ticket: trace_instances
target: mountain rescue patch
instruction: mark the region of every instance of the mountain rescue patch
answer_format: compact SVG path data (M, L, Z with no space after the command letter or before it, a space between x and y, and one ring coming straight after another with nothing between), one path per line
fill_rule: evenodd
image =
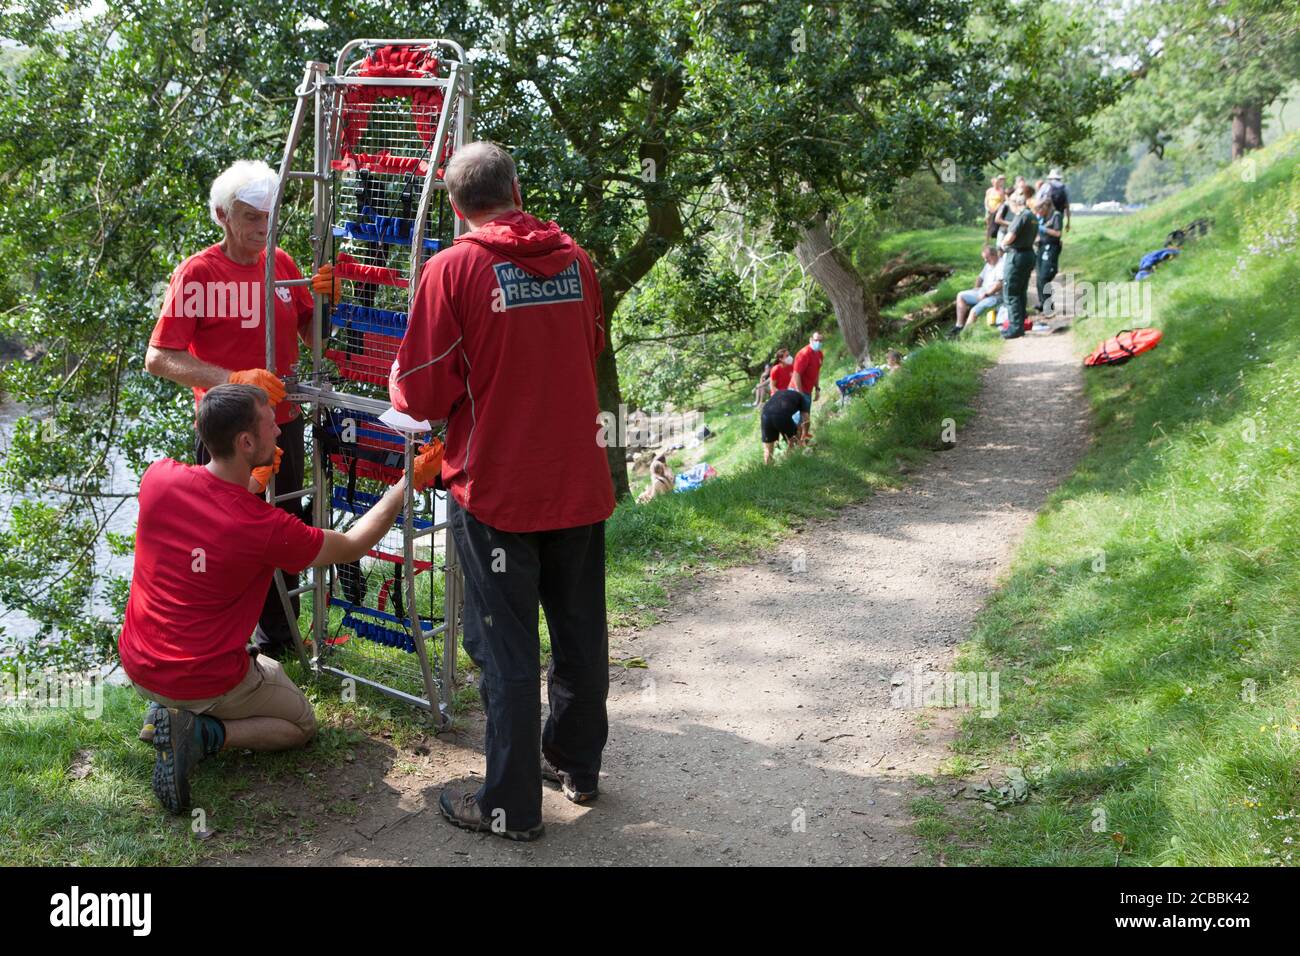
M502 304L499 310L564 302L579 302L585 300L578 260L576 258L570 265L555 276L542 279L509 262L494 264L493 269L496 275L498 287L494 300Z

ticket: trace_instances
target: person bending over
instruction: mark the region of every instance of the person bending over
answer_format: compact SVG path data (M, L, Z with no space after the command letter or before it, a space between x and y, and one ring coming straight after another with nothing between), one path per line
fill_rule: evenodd
M761 440L763 448L763 464L771 464L776 443L779 437L784 437L788 446L802 443L800 436L800 424L805 415L807 397L795 389L787 389L773 395L764 405L760 419Z

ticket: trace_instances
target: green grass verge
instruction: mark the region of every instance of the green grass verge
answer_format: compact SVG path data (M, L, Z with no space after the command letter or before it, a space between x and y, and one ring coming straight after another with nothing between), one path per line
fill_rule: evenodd
M285 667L313 699L321 727L320 737L309 751L275 755L223 754L199 767L194 786L195 802L204 818L170 818L159 810L150 788L152 750L136 739L145 703L130 689L106 687L103 715L93 720L74 710L0 710L0 864L83 865L191 864L212 856L306 839L332 815L348 817L356 806L330 797L330 771L357 757L368 737L384 737L400 748L431 729L420 714L362 690L356 702L341 702L337 680L304 683L296 662ZM662 497L647 505L622 502L607 525L609 613L614 627L652 624L673 587L700 572L750 561L798 524L865 497L875 488L897 481L897 465L920 461L938 438L944 418L966 421L984 368L993 361L1000 343L990 335L957 346L942 341L916 350L903 369L838 410L832 381L851 367L836 336L828 336L825 400L814 421L818 447L762 467L756 411L741 408L745 395L726 397L705 418L718 435L697 451L718 466L721 476L695 492ZM466 706L475 693L463 690L456 705Z
M93 717L93 710L0 705L0 864L44 866L80 865L127 866L195 864L216 851L226 853L305 840L332 816L345 816L355 808L349 803L329 802L328 774L353 759L367 735L385 735L398 749L409 744L425 729L409 709L366 695L352 703L341 703L336 681L304 682L297 662L284 665L312 700L322 729L310 750L276 754L224 753L203 763L193 778L194 804L200 813L175 818L161 811L151 791L152 748L136 739L146 704L132 689L105 686L102 713ZM269 796L264 784L273 780L292 789L292 799Z
M976 801L945 799L955 788L948 778L912 808L932 858L954 863L1013 865L1290 865L1300 832L1300 477L1300 321L1296 223L1300 212L1300 137L1293 135L1150 209L1128 218L1076 220L1062 266L1091 281L1125 281L1140 255L1161 246L1165 233L1203 215L1215 218L1214 230L1149 280L1152 319L1093 316L1077 322L1078 346L1086 350L1124 326L1156 325L1166 336L1159 348L1125 365L1086 372L1096 440L1076 474L1051 496L1011 566L1009 581L984 610L957 668L1000 672L1000 712L994 719L966 718L948 769L954 777L978 777L1006 766L1022 767L1032 787L1026 804L991 812Z

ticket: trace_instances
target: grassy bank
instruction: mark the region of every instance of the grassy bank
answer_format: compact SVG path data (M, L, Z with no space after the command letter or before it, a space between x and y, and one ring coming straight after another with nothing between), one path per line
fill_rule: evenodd
M256 846L293 845L307 839L326 820L355 814L356 806L335 796L328 785L336 768L367 759L366 738L382 738L400 750L430 731L418 713L363 691L355 703L340 703L337 681L304 684L321 720L321 735L309 751L275 755L224 754L201 767L195 781L195 801L204 815L175 819L161 813L151 792L152 749L136 740L145 703L130 689L106 688L103 714L95 719L75 710L0 709L0 864L183 865ZM662 497L645 506L622 502L607 526L609 616L614 627L651 624L674 586L703 571L752 560L795 525L869 495L873 488L895 481L898 464L922 459L939 436L943 418L967 419L982 371L996 353L996 343L988 337L958 347L943 342L916 351L903 370L855 399L841 412L828 400L816 420L817 448L810 454L797 453L769 468L762 467L756 411L742 409L743 394L725 399L730 414L706 418L719 434L698 452L718 464L721 476L695 492ZM824 377L824 397L834 394L833 379L850 368L832 336ZM296 662L285 668L303 685ZM476 695L468 688L459 700L463 705Z
M1120 328L1152 324L1165 332L1160 348L1123 366L1086 372L1096 441L1075 476L1052 495L1010 568L1009 581L983 613L958 669L1000 671L1000 712L994 719L967 718L948 769L968 781L1019 766L1031 785L1026 803L994 812L973 801L946 798L956 787L942 780L914 808L933 857L952 863L1019 865L1290 865L1300 833L1300 497L1296 493L1300 456L1294 423L1300 419L1300 286L1295 245L1300 204L1300 138L1294 135L1145 212L1126 218L1076 220L1062 263L1082 280L1125 282L1141 254L1160 247L1167 232L1205 215L1214 218L1214 230L1150 279L1150 315L1085 318L1076 323L1078 346L1088 349Z

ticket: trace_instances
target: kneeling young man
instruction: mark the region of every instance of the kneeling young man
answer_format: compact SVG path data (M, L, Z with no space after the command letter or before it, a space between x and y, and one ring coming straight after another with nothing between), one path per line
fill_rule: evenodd
M206 466L190 466L166 458L150 466L141 479L134 568L119 649L124 671L142 696L152 701L140 736L156 746L153 790L166 809L179 814L190 802L189 774L199 761L226 748L272 751L304 747L316 734L312 705L274 659L250 654L249 645L276 568L295 575L306 568L353 562L367 553L393 525L403 499L405 479L398 482L346 534L314 528L259 496L278 463L276 415L265 390L250 385L226 384L209 389L198 406L195 428L213 457ZM416 466L417 486L431 482L441 464L441 449L421 453Z

